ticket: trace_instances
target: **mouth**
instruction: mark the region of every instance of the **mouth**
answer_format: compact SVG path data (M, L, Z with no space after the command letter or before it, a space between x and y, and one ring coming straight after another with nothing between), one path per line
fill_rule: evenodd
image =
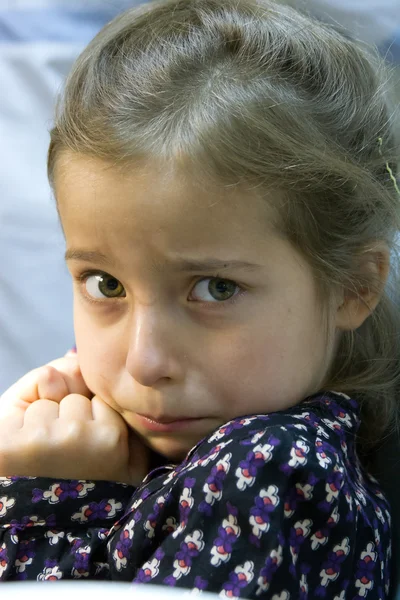
M194 418L192 417L173 417L165 416L158 420L146 415L142 415L137 413L136 416L142 427L150 431L167 433L182 430L187 431L194 430L207 420L203 417Z

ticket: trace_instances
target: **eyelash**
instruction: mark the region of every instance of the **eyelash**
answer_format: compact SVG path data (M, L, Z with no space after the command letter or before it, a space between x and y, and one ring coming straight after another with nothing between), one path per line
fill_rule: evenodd
M232 280L223 278L220 274L216 273L214 276L202 277L195 282L194 286L201 281L208 279L220 279L234 284L240 291L230 299L219 302L205 302L197 301L198 304L201 304L208 309L213 310L218 306L222 305L224 306L236 304L247 292L238 284ZM74 278L81 286L85 284L88 278L95 275L109 275L107 272L93 270L91 271L86 271ZM104 298L104 300L94 299L86 293L84 294L85 300L92 304L96 305L103 304L106 300L107 302L120 300L120 298Z

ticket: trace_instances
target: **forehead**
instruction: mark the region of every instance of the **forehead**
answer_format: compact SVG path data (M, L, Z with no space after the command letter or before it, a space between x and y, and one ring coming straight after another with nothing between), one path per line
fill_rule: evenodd
M60 216L67 243L82 245L83 237L90 244L112 245L119 244L147 244L157 238L161 245L170 248L175 247L177 252L212 246L218 249L224 242L233 247L265 241L274 228L274 214L269 201L254 192L234 187L193 185L182 169L167 169L154 162L144 162L122 168L111 163L80 155L64 153L60 158L55 171L55 189Z

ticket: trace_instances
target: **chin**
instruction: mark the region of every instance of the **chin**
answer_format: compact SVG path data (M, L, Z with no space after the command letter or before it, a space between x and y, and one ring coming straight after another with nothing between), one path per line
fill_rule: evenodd
M178 463L184 460L187 454L191 449L199 440L193 440L193 442L189 443L185 440L160 438L148 438L144 440L147 446L170 461Z

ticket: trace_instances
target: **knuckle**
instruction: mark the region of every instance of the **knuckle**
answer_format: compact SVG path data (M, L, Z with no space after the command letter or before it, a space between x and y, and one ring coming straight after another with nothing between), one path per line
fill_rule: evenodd
M38 374L38 378L40 378L40 380L52 381L56 380L60 377L60 373L54 367L47 365L40 368L39 367Z
M71 406L75 406L77 404L81 404L85 402L86 398L78 394L74 393L70 393L62 399L61 404L65 406L67 405Z
M98 424L96 431L98 443L102 445L102 447L109 448L115 448L119 446L124 441L126 436L124 432L121 428L116 425L110 424Z
M45 399L39 399L29 405L26 410L25 415L31 416L39 413L42 418L46 418L46 412L51 411L51 415L53 415L53 409L56 404L57 407L57 403L51 400Z
M77 419L70 419L63 424L63 433L64 441L72 442L76 442L81 439L84 433L85 426L83 422Z
M35 427L31 429L29 439L30 444L34 445L35 447L40 448L43 446L45 440L49 439L49 428L42 424L40 424Z
M29 427L28 430L24 436L24 441L21 445L21 452L23 449L27 452L32 456L40 454L47 445L48 441L50 437L50 432L48 427L45 424L39 423L34 427Z

